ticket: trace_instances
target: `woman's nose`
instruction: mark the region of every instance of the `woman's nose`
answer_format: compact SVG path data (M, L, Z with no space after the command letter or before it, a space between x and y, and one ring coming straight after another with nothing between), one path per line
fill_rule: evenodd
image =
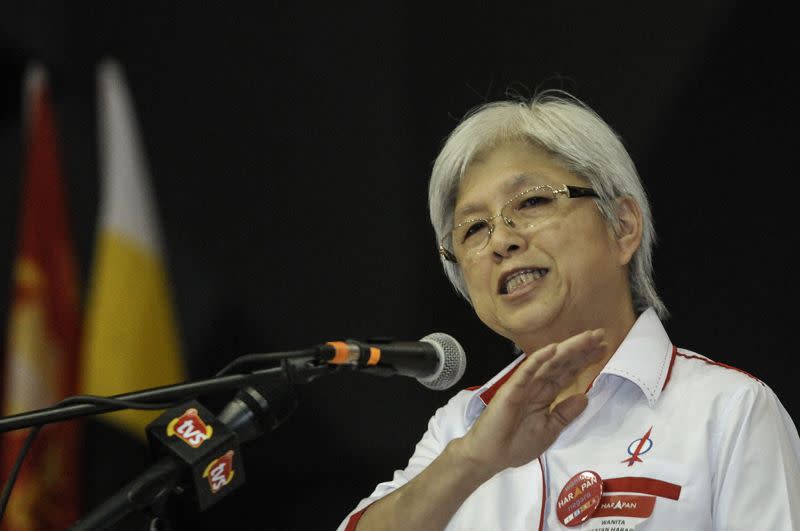
M525 239L515 225L513 221L508 218L502 217L495 225L491 235L489 244L494 255L500 257L506 257L516 251L525 247Z

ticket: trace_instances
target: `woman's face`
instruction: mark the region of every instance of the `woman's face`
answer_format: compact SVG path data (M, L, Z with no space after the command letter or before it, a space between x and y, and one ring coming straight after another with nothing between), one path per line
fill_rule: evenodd
M568 198L561 196L549 208L547 216L530 229L508 227L499 217L494 220L495 229L486 248L479 254L460 263L470 297L479 318L492 329L513 341L527 352L551 342L558 341L586 329L609 326L608 320L622 313L628 315L632 312L626 266L633 252L619 242L591 198ZM510 141L488 151L471 163L465 173L457 195L454 222L458 224L467 219L495 216L507 201L517 193L538 185L551 185L557 189L563 185L588 186L586 180L566 170L542 149L524 141Z

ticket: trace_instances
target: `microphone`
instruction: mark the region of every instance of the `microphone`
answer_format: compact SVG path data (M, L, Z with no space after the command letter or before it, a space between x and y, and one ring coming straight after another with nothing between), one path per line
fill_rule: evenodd
M70 527L69 531L88 531L105 530L132 512L161 506L172 492L182 492L189 486L199 508L202 512L244 483L244 471L239 444L252 440L264 433L276 429L297 407L296 395L289 381L285 379L276 379L269 383L257 384L243 388L216 416L195 400L170 408L146 427L148 439L157 459L150 467Z
M322 361L335 365L348 365L366 369L375 368L381 374L397 374L416 378L422 385L434 390L443 390L452 386L462 377L466 367L466 358L464 350L458 342L448 334L438 332L427 335L418 341L403 341L373 340L368 342L353 340L329 342L320 347Z
M267 432L273 431L294 412L298 405L297 397L293 387L287 379L276 379L270 384L251 385L239 390L233 398L217 416L218 420L236 433L241 443L248 442Z
M105 529L131 512L154 506L185 481L194 485L194 492L201 511L244 483L243 469L238 446L278 427L297 408L297 397L289 377L244 387L216 416L194 400L169 409L147 426L148 440L163 454L154 464L71 527L71 531ZM328 342L315 348L305 359L316 359L322 364L360 368L382 375L396 374L414 377L423 385L434 390L447 389L461 379L466 367L466 358L463 348L455 339L445 333L432 333L417 341L374 340L369 342L353 340Z
M416 378L423 385L434 390L443 390L452 386L462 377L466 367L466 357L463 347L451 336L444 333L432 333L417 341L402 341L376 340L365 342L355 340L333 341L316 347L317 359L332 365L343 365L377 369L379 374L387 376L397 374ZM288 381L279 379L268 385L249 386L240 390L216 417L237 434L241 442L248 442L266 432L275 430L297 407L297 397Z
M349 366L366 369L376 369L376 373L387 376L397 374L416 378L423 385L434 390L443 390L452 386L462 377L466 367L466 355L461 345L450 335L438 332L427 335L418 341L395 341L378 339L367 342L352 340L328 342L313 349L318 360L332 365ZM267 432L275 430L297 407L297 397L291 384L286 379L277 379L268 384L255 385L242 388L217 416L220 421L237 433L240 442L248 442ZM303 354L311 351L298 351Z

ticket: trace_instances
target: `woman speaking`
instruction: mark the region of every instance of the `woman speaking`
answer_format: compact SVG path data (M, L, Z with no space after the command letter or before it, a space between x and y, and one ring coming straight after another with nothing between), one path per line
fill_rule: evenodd
M449 136L434 165L429 186L430 213L446 275L485 325L518 346L519 357L480 388L461 391L435 413L404 470L397 470L391 480L380 484L343 519L339 529L432 529L501 530L560 529L800 530L800 441L795 425L772 390L758 379L673 343L661 323L668 313L654 286L652 260L655 235L648 201L634 164L614 131L590 108L564 92L544 92L529 100L488 103L469 114Z

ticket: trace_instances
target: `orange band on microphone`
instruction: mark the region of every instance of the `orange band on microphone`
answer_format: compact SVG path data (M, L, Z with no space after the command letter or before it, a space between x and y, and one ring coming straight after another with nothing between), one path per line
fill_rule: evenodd
M377 365L380 360L381 352L378 348L374 347L370 347L370 356L367 362L367 365Z
M349 362L349 349L348 345L344 342L340 341L335 341L333 342L327 342L326 344L333 347L335 351L335 356L327 363L336 364L341 364Z

